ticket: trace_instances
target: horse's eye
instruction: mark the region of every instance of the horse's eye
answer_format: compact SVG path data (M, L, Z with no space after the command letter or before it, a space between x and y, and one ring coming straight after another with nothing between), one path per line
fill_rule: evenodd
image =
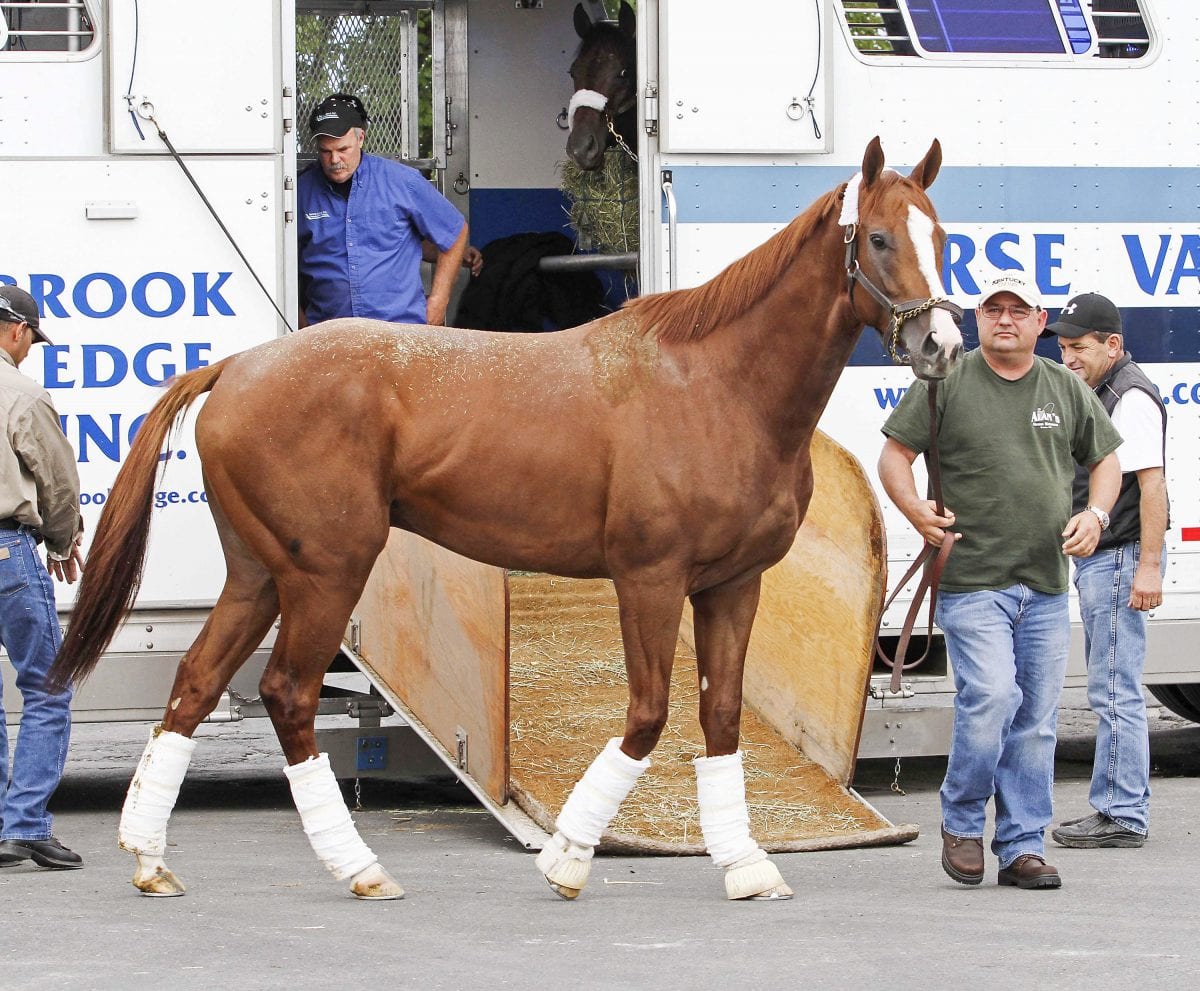
M887 248L887 240L881 233L874 233L870 235L870 242L873 247L881 250Z
M628 69L623 68L619 74L620 78L626 78L628 75Z

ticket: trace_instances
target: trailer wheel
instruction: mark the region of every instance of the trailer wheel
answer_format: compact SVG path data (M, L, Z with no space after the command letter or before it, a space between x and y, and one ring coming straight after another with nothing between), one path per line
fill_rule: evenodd
M1177 715L1194 722L1200 723L1200 684L1181 684L1177 685L1146 685L1152 695L1168 709Z

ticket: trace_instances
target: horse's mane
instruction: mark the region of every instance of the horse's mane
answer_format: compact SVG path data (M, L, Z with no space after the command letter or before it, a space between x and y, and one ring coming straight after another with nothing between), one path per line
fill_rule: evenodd
M706 283L697 287L666 292L632 299L624 307L636 318L646 333L653 333L662 341L684 342L702 338L717 327L743 314L773 286L799 250L819 226L839 208L845 188L845 183L817 200L802 214L760 246L726 268Z

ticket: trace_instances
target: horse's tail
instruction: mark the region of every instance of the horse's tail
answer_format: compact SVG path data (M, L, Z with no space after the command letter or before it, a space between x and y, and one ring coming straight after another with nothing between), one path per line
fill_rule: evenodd
M111 489L87 556L86 565L65 638L47 678L48 688L59 691L86 678L93 671L126 614L131 609L141 581L161 450L178 417L201 395L213 389L228 360L201 368L175 378L144 420Z

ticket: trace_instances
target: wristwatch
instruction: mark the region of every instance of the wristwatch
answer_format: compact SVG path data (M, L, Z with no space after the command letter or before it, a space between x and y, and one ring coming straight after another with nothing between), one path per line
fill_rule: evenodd
M1101 508L1091 505L1085 506L1085 511L1089 511L1095 515L1099 521L1102 532L1107 530L1110 525L1110 517L1108 513Z

